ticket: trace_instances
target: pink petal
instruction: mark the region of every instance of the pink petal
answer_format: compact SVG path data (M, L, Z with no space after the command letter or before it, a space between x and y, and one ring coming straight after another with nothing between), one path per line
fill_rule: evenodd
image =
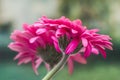
M87 39L83 38L82 39L82 43L84 47L87 47L88 43Z
M25 39L29 39L33 37L34 37L34 35L28 31L25 31L21 32L23 37L27 38Z
M36 34L40 35L38 34L42 34L46 32L48 30L44 29L41 28L37 30L36 33Z
M34 26L37 27L43 27L44 25L40 23L35 23Z
M73 63L74 64L71 58L68 58L68 68L69 74L72 74L74 69Z
M59 25L58 28L65 28L69 29L69 27L65 25Z
M73 35L74 34L78 33L78 31L73 29L72 30Z
M33 60L32 61L32 67L36 75L38 75L39 74L36 67L35 68L35 64Z
M27 24L23 24L23 28L24 30L28 30L29 25Z
M113 50L113 49L110 45L106 45L104 46L108 49Z
M113 39L109 37L111 36L105 35L101 35L101 37L105 40L111 40Z
M86 59L83 57L78 53L77 54L73 54L72 58L73 56L73 60L75 60L75 61L80 63L85 64L87 63Z
M20 64L24 63L25 60L29 58L20 58L18 64L18 65L22 65Z
M99 52L96 48L92 48L92 52L97 55L99 54Z
M15 61L17 59L20 58L23 53L21 52L17 54L14 58Z
M13 42L9 44L8 47L13 50L16 51L21 52L23 52L27 49L23 47L25 47L25 46L21 44L16 42L17 43Z
M86 57L87 59L88 55L89 57L92 49L92 48L90 43L88 43L87 47L85 49L84 57Z
M31 61L32 59L29 57L30 58L26 58L24 61L25 64Z
M16 30L11 34L10 39L14 40L18 40L20 35L21 36L22 36L20 31L18 30Z
M56 37L58 37L65 34L65 30L63 29L58 29L56 32Z
M34 37L29 40L30 43L34 43L39 37Z
M43 61L40 57L39 59L37 59L35 63L36 63L35 68L37 69Z
M72 53L77 47L79 43L79 41L75 39L70 42L65 50L65 53L68 54Z
M99 50L104 58L106 58L106 54L105 50L101 47L97 45L96 46Z
M82 25L82 21L78 19L76 20L74 20L73 23L77 25Z
M53 41L55 49L58 51L56 52L61 52L61 49L60 49L58 41L56 37L52 36Z
M99 32L99 29L93 29L89 30L91 32L89 33L94 33Z
M79 51L80 53L83 52L81 53L85 52L85 47L82 47Z
M37 43L38 45L43 47L44 49L46 46L45 40L42 39L44 38L39 36L38 40L37 38Z
M48 71L50 71L50 67L49 64L45 63L45 66Z

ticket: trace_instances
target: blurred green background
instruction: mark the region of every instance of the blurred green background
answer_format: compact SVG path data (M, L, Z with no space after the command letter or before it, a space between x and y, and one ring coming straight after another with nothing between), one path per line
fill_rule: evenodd
M11 41L9 38L11 32L15 29L21 29L22 31L22 24L25 23L31 24L44 14L50 18L58 18L62 16L66 16L72 20L76 19L80 19L82 20L84 25L86 25L89 29L92 28L96 28L100 29L100 33L107 34L108 34L114 39L112 40L113 44L113 51L111 51L107 50L107 58L103 59L101 55L97 56L92 55L87 59L88 63L85 65L75 63L74 72L71 76L70 74L69 76L67 66L64 67L54 78L54 80L120 80L120 34L120 9L120 0L0 0L0 80L41 80L42 76L43 78L47 72L43 64L39 67L39 73L40 73L37 77L34 73L31 67L31 64L24 64L20 66L17 66L17 61L13 61L14 57L17 53L10 50L7 46Z

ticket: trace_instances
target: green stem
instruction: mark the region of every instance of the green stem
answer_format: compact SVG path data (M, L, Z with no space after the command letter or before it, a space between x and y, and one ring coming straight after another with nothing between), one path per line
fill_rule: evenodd
M42 80L50 80L61 68L66 62L66 61L69 56L70 55L66 55L63 51L63 56L59 63L49 72L47 74Z

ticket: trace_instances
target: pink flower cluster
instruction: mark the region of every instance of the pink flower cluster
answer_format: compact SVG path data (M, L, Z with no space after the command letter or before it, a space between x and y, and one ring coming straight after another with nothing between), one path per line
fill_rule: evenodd
M99 54L99 50L105 59L106 55L105 48L112 50L112 46L111 48L112 43L108 40L112 40L111 39L108 35L102 35L97 33L98 31L98 29L93 29L89 30L84 26L83 26L81 21L79 20L70 21L68 18L62 17L59 19L50 19L44 16L43 17L38 20L38 21L31 25L24 24L23 27L24 30L22 31L16 30L12 33L10 38L15 42L9 43L9 48L15 51L19 52L15 58L13 59L19 59L19 60L18 64L32 62L32 65L35 72L37 73L37 69L42 62L44 62L47 68L49 68L49 64L45 62L43 58L38 54L43 52L41 50L39 53L38 49L43 50L41 49L46 50L47 47L49 46L55 49L56 53L61 54L62 50L64 51L66 55L70 55L70 57L68 59L69 72L72 73L73 69L73 61L76 61L80 63L86 64L86 60L84 58L85 57L89 57L91 53L98 54ZM84 53L84 57L80 54L80 53ZM50 54L52 53L52 51L46 53ZM75 53L75 54L72 53L76 52Z

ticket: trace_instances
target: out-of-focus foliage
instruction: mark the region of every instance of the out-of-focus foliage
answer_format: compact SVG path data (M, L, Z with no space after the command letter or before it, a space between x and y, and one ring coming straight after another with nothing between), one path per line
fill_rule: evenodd
M61 5L61 10L62 14L73 19L79 18L83 20L88 21L92 19L106 19L108 16L109 12L109 8L108 1L104 0L62 0L62 4L64 5Z
M11 28L12 24L11 22L8 22L0 24L0 34L6 33L7 35L9 33Z

